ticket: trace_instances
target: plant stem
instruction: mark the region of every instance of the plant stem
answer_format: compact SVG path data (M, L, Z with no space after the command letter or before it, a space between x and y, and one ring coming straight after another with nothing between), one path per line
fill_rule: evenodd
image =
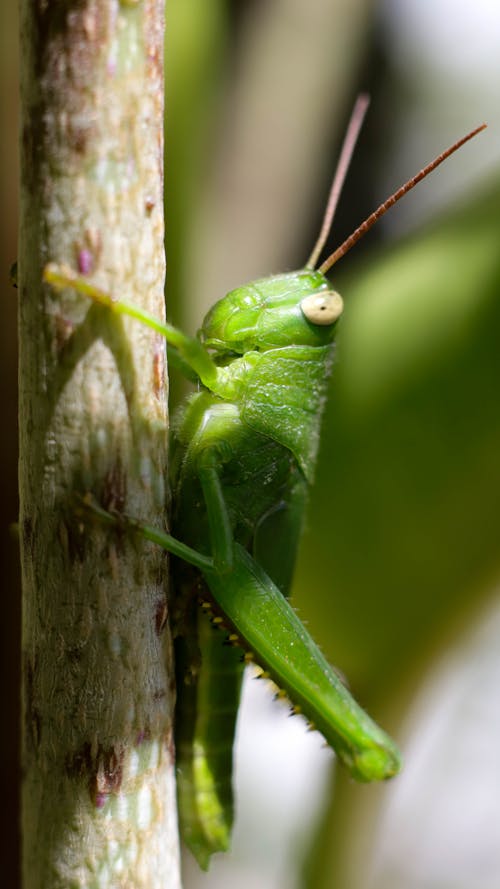
M42 270L48 261L67 263L102 287L162 318L164 277L162 133L163 121L163 0L66 0L56 3L22 1L22 166L19 268L20 330L20 519L23 586L23 861L24 889L121 887L175 889L179 886L178 851L172 746L173 678L163 555L157 549L76 517L73 495L90 491L104 506L122 508L156 526L164 525L166 438L165 350L161 338L132 319L119 318L68 289L58 294L42 283Z

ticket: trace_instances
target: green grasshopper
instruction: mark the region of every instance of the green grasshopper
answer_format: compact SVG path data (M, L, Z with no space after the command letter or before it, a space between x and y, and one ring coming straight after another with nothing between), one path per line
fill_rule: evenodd
M244 664L253 659L312 725L320 731L354 778L364 782L390 778L401 768L398 748L356 702L318 648L288 602L295 557L318 448L321 415L333 358L336 325L343 308L342 298L331 287L325 275L382 214L453 152L485 127L479 127L452 146L385 201L319 268L315 267L330 230L340 191L368 102L361 96L355 107L338 164L320 234L304 269L256 281L231 291L209 311L196 338L189 337L167 323L163 324L129 303L118 301L66 267L49 265L44 274L47 281L58 288L71 287L115 312L133 316L163 336L176 353L176 363L199 384L175 420L171 446L172 536L129 517L109 513L92 500L89 509L111 526L128 528L172 553L173 611L177 681L176 741L179 813L182 836L203 869L208 867L211 854L228 849L233 818L232 783L232 748ZM221 627L226 634L214 633L211 624Z

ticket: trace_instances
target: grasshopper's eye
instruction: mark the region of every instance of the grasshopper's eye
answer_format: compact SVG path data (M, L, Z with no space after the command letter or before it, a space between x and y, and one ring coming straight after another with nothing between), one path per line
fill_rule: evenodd
M333 324L341 314L343 310L343 301L341 296L335 291L324 291L318 293L312 294L304 298L301 303L301 309L306 319L313 324L320 326L324 326Z

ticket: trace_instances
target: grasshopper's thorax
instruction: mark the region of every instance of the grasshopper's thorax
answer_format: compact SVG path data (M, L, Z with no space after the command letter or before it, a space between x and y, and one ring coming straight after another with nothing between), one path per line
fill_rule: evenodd
M262 352L290 345L326 346L333 341L336 322L342 310L342 301L339 295L332 290L328 281L322 273L312 270L301 270L256 281L231 291L212 308L205 318L199 336L206 347L214 351L218 363L225 364L230 356L242 355L250 351Z
M242 423L254 432L277 442L294 456L305 477L310 481L314 471L321 415L331 363L336 324L342 309L342 301L322 273L312 270L302 270L257 281L232 291L215 305L206 317L199 335L205 346L213 351L218 368L217 380L211 391L219 399L237 404Z

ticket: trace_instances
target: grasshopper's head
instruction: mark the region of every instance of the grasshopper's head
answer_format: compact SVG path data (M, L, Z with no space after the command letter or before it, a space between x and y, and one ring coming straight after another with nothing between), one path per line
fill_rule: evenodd
M250 350L265 351L272 348L294 345L326 345L333 341L337 321L343 309L342 297L335 292L323 274L314 270L301 270L256 281L233 290L215 304L205 318L199 336L206 346L219 352L242 354Z
M331 188L321 228L305 269L256 281L232 291L215 305L205 318L199 336L204 344L221 355L242 354L250 350L264 351L273 348L291 345L325 345L333 341L336 322L342 311L342 299L330 286L325 275L375 223L392 206L459 147L485 128L485 124L481 125L454 144L395 192L376 210L316 269L317 262L326 242L332 224L339 195L368 104L368 97L361 94L355 104Z

